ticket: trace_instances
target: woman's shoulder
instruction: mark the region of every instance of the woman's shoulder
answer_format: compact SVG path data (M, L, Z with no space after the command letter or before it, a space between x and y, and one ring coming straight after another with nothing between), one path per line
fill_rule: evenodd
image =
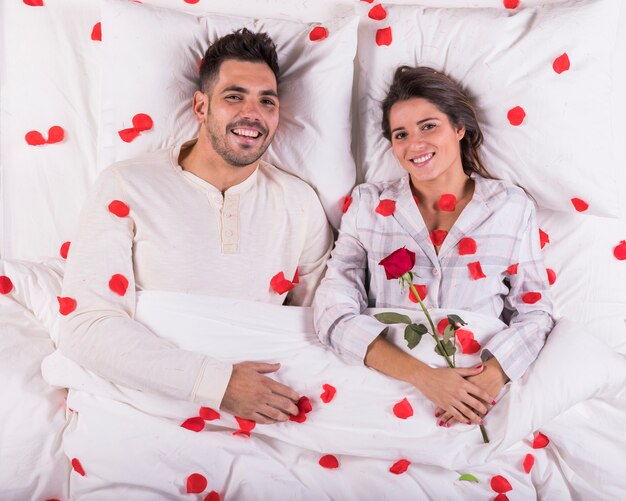
M533 206L531 199L522 187L518 186L507 180L485 178L476 174L473 178L477 186L480 190L483 200L486 204L495 208L502 206L511 208L518 207L524 210L530 210Z
M393 192L397 190L406 179L403 178L382 182L368 182L359 184L353 189L352 198L365 201L372 200L378 201L384 192Z

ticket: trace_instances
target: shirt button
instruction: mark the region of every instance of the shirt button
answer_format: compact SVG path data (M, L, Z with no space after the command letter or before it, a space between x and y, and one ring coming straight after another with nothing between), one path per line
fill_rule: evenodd
M226 230L225 234L226 234L227 237L231 237L233 235L233 231L231 230Z
M435 276L439 275L439 270L437 268L433 268L432 270L432 274Z

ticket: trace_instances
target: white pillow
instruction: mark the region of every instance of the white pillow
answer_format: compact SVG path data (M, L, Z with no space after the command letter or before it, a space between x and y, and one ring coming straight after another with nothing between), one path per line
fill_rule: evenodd
M198 65L210 41L244 26L253 31L266 31L277 44L281 77L279 92L281 100L281 124L273 142L264 158L271 163L306 180L316 189L332 223L337 226L341 215L341 203L355 183L355 168L350 149L351 122L350 113L358 18L338 19L327 22L321 28L314 24L264 19L260 20L211 14L190 14L118 0L103 2L102 13L103 49L104 47L101 130L99 150L99 168L144 152L170 146L196 136L198 127L191 113L191 98L197 87ZM132 118L138 114L148 114L154 125L129 142L123 141L117 132L133 127ZM309 39L312 30L328 35L316 41Z
M580 199L588 204L587 214L618 216L622 211L624 179L613 134L619 133L621 117L613 102L614 66L624 68L623 55L616 50L617 34L621 6L619 0L585 0L516 10L498 9L448 9L413 6L385 5L386 17L378 21L364 15L358 36L360 147L357 153L357 163L366 181L392 180L403 173L380 129L381 104L392 80L394 70L401 64L429 66L447 73L463 85L475 98L485 137L483 156L487 169L497 177L510 180L528 190L540 207L564 211L577 211L571 199ZM520 106L526 114L521 125L513 126L508 119L508 111ZM558 73L553 67L554 60L566 53L571 64L569 70ZM376 39L383 37L391 32L391 45L378 45ZM366 12L372 7L364 4Z

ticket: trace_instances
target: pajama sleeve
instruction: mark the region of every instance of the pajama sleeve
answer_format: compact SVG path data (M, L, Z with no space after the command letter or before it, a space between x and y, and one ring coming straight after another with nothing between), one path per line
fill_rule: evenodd
M386 328L372 316L360 314L368 305L365 282L367 275L367 252L359 238L357 224L361 201L361 187L356 187L352 194L352 202L342 219L338 238L328 264L326 275L317 291L314 302L314 321L316 330L321 341L329 346L347 362L362 364L369 346Z
M142 324L134 320L136 293L133 263L133 246L135 231L133 216L133 202L127 198L119 172L112 166L101 173L84 206L77 233L71 244L63 285L62 296L70 302L75 301L75 310L64 316L60 326L60 350L67 357L106 380L131 388L195 402L218 409L230 378L232 366L197 353L180 349L170 342L159 337Z
M510 290L504 301L505 309L511 313L509 327L498 333L485 345L481 356L483 361L493 356L497 359L509 379L515 380L522 376L528 367L537 357L549 333L555 324L552 315L552 304L549 295L546 269L542 258L537 225L533 206L528 200L526 209L525 226L520 229L521 237L514 257L518 272L510 275Z

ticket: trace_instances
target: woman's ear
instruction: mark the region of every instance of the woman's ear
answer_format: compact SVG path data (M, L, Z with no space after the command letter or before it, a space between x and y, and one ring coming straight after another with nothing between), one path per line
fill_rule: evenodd
M465 135L466 130L464 126L459 126L461 127L457 127L457 140L460 141Z
M209 96L200 91L196 91L193 96L192 103L192 110L195 117L198 123L200 124L204 123L208 109L208 104Z

